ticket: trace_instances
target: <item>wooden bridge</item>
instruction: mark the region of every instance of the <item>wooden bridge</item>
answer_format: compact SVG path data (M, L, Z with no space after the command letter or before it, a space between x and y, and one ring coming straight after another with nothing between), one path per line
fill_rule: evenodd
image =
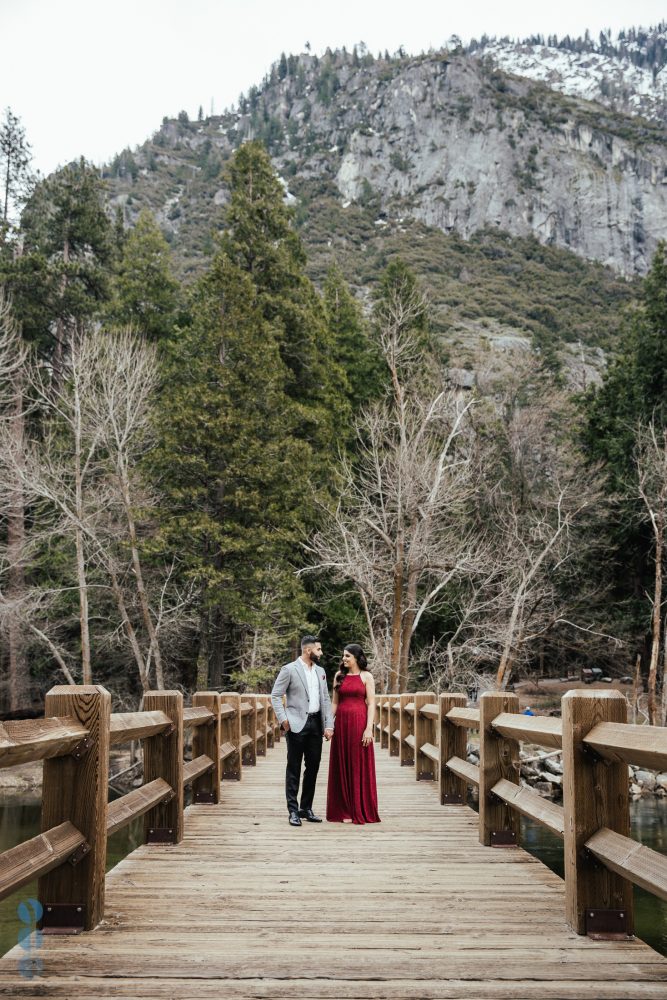
M0 997L87 1000L102 998L288 998L461 998L624 1000L667 997L667 961L632 935L632 882L667 898L667 859L629 839L627 761L666 768L667 730L626 725L624 698L611 692L572 692L563 699L563 720L520 716L515 695L483 695L479 709L467 708L463 696L422 693L378 698L376 753L382 824L362 827L333 824L288 827L284 799L284 757L266 696L198 693L189 709L174 692L150 693L143 713L111 714L109 694L96 687L55 688L47 697L46 719L0 726L0 765L44 758L43 834L0 856L0 895L16 892L38 875L43 932L35 930L36 906L26 899L20 908L21 941L0 963ZM564 808L518 784L519 740L562 749L565 773ZM142 738L144 755L144 786L107 806L108 746ZM519 812L541 821L565 840L565 882L519 847ZM107 834L143 814L146 842L104 877ZM466 762L467 732L479 730L480 767ZM480 787L480 816L464 804L468 782ZM325 751L315 806L323 811L327 760ZM184 731L192 729L192 761L184 762ZM192 784L193 805L183 810L183 788Z

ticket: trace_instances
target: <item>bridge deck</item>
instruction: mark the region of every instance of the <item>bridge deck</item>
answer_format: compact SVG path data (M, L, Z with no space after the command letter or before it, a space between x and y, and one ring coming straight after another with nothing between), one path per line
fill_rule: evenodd
M15 972L21 949L15 948L0 963L0 997L94 1000L103 997L238 1000L242 998L359 998L365 1000L388 998L487 998L590 998L596 1000L667 997L667 961L641 942L596 942L574 935L564 924L564 883L523 850L482 848L477 841L477 816L465 807L440 807L434 787L414 781L411 769L403 769L383 751L377 752L381 826L306 825L296 830L287 826L283 792L284 742L254 769L244 771L243 783L223 784L223 805L190 807L186 815L185 840L178 846L141 847L116 867L107 878L106 918L101 928L80 937L47 937L40 952L45 974L28 982ZM316 808L323 810L326 782L326 758L321 771Z

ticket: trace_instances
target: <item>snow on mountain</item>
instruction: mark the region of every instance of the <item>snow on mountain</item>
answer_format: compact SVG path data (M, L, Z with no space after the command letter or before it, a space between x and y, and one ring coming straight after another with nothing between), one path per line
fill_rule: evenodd
M599 51L578 51L546 44L534 44L503 39L487 41L473 53L478 57L490 57L497 66L506 72L542 82L555 89L571 96L597 102L614 110L662 122L667 121L667 65L661 67L637 65L626 57Z

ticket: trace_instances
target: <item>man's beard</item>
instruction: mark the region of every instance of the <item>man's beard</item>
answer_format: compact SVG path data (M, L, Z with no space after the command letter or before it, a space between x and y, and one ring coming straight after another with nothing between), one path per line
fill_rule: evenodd
M320 663L321 655L313 652L310 653L310 658L313 663L318 664Z

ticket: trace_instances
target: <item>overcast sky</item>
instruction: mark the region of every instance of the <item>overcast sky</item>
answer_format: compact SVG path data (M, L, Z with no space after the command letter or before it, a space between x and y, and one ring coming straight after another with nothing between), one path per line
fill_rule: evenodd
M437 0L282 0L105 0L0 0L0 111L8 105L22 119L33 147L35 166L44 173L81 155L99 164L123 148L141 143L159 126L164 115L175 116L182 108L195 117L200 103L207 114L235 103L240 92L259 82L282 51L299 53L309 41L313 52L365 42L374 53L403 46L409 53L441 47L453 33L465 39L482 35L581 34L587 27L592 31L656 24L667 16L665 0L634 0L633 4L616 0L561 0L553 5L539 5L533 0L470 0L453 4Z

